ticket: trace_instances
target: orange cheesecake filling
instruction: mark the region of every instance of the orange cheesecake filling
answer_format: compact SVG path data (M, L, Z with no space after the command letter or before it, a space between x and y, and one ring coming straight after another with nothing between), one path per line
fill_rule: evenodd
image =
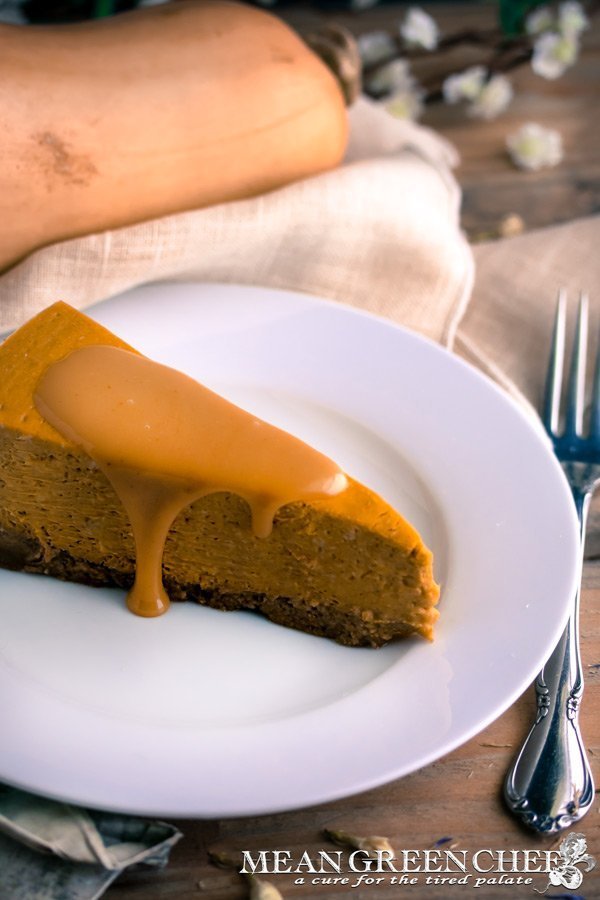
M253 532L253 511L239 493L224 489L190 502L198 486L192 473L193 488L168 533L161 572L149 567L160 589L161 573L172 600L194 600L219 609L256 609L272 621L349 644L378 646L413 632L432 639L439 589L433 577L432 556L414 527L372 491L347 476L347 488L314 499L286 502L276 514L272 535L263 540ZM49 370L83 348L116 347L142 358L131 346L94 321L60 301L32 318L0 346L0 447L3 471L0 480L0 562L3 566L84 583L131 586L135 574L136 540L124 506L98 463L77 443L62 433L40 414L33 399ZM147 479L180 488L181 481L158 465ZM156 516L156 499L138 513L142 529ZM260 533L259 506L266 508L266 497L257 490L255 527ZM201 447L184 442L192 454ZM88 406L96 416L95 397ZM158 495L160 508L166 497Z
M166 535L179 512L195 500L212 493L229 491L243 497L250 506L254 535L267 538L271 531L275 512L290 502L322 500L336 496L348 487L348 479L333 461L289 434L251 415L182 373L120 347L92 345L76 349L44 370L34 393L35 406L42 417L66 439L81 448L98 464L113 486L130 518L136 546L136 576L126 602L131 611L147 618L164 613L170 604L162 582L162 561Z

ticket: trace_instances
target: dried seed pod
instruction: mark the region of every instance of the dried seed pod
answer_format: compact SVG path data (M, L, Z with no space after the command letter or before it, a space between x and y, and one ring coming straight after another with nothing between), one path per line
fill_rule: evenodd
M208 855L211 862L219 868L235 870L249 885L249 891L248 896L249 900L283 900L283 897L279 890L272 884L258 877L252 873L241 871L243 863L241 855L237 854L233 855L225 851L213 850L209 850Z
M339 830L323 829L323 833L326 838L337 844L365 851L370 858L377 858L378 853L385 852L394 854L394 850L388 838L381 836L372 836L366 837L356 836L344 831Z
M240 854L232 855L226 851L214 850L208 850L208 854L210 862L219 868L239 870L242 865L242 858Z
M283 900L283 896L277 888L271 883L259 878L252 874L242 873L244 878L249 882L249 900Z

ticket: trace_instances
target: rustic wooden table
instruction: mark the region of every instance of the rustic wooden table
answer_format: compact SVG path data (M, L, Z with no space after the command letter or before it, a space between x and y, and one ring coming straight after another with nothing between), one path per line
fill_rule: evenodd
M137 869L122 876L107 893L108 900L235 900L248 896L248 887L234 871L217 869L208 860L207 850L288 849L298 858L303 852L335 849L321 834L322 827L339 827L356 834L385 835L395 848L427 849L448 838L442 847L473 851L481 848L506 849L545 849L558 846L556 837L539 837L523 828L507 813L500 796L505 771L529 726L535 706L529 689L503 716L462 747L423 770L375 790L332 803L295 812L240 819L177 822L185 837L174 849L170 864L164 871ZM463 223L473 241L495 232L504 216L517 212L527 228L549 225L598 211L598 188L600 180L597 92L600 70L600 27L585 35L583 54L575 67L556 83L534 76L527 67L512 74L517 95L506 114L492 122L472 122L456 109L439 105L427 110L423 121L449 138L457 147L463 159L457 174L464 191ZM598 784L600 775L600 515L593 515L584 580L582 627L586 690L582 714L582 728ZM286 897L337 900L343 898L393 898L400 889L415 899L464 897L497 898L533 897L533 886L543 888L546 882L538 874L533 885L480 887L424 884L401 886L388 882L351 889L350 885L296 885L288 874L269 878ZM562 131L566 160L557 168L527 175L513 168L504 153L504 137L520 124L531 119ZM435 16L445 33L494 23L495 5L448 4L427 7ZM586 875L577 897L600 898L600 809L597 801L578 829L586 835L589 851L599 859L596 870ZM399 7L385 4L358 15L335 14L356 32L389 25L399 18ZM452 51L452 64L458 69L478 60L478 49ZM305 25L321 17L308 9L292 9L285 13L291 21ZM576 896L557 886L545 896Z

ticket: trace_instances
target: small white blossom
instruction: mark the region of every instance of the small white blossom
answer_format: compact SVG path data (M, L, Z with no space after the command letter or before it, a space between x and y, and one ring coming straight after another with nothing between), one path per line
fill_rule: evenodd
M499 74L493 76L487 81L487 70L482 66L474 66L462 72L448 77L443 84L443 94L447 103L452 104L465 100L470 102L467 111L471 117L489 120L494 118L506 109L513 97L513 91L510 81L506 76Z
M546 167L551 167L560 163L563 157L562 139L560 133L552 129L545 128L535 123L527 123L516 132L508 136L506 143L509 154L514 164L520 168L533 171Z
M546 33L538 37L534 45L534 50L531 64L534 72L542 77L552 80L559 77L576 61L578 53L578 45L577 40L574 36L567 34Z
M560 3L558 21L559 30L563 36L577 37L585 30L589 27L589 20L581 4L575 0L567 0L567 2Z
M380 62L393 56L396 51L396 44L392 36L387 31L375 31L366 33L360 36L357 41L359 53L362 61L365 66L369 66Z
M369 78L366 85L369 91L377 95L385 95L403 89L414 81L407 61L403 59L396 59L378 68Z
M443 93L445 101L449 104L454 104L463 100L474 100L479 94L484 84L487 72L483 66L472 66L464 71L450 76L446 78L443 84Z
M468 108L468 114L472 117L487 120L495 118L507 108L513 97L513 89L509 80L506 76L499 74L492 77L482 88Z
M542 6L532 11L527 17L525 21L525 29L528 34L534 36L555 28L555 19L553 11L548 6Z
M419 7L414 7L409 9L405 18L400 28L401 35L406 42L414 46L421 47L427 50L434 50L437 46L439 33L437 24L432 17Z
M385 107L390 114L396 118L415 120L421 116L424 108L424 92L415 82L412 84L408 83L403 87L392 93L385 101Z

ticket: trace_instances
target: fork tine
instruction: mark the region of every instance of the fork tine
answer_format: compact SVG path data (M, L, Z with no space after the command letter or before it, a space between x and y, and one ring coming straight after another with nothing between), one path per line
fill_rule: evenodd
M586 295L581 294L578 309L577 322L570 368L565 421L565 434L581 434L582 428L585 394L585 377L588 319L588 300Z
M566 309L566 291L561 288L558 294L548 368L545 386L543 409L543 421L547 431L556 435L558 430L561 387L564 363L564 356Z
M600 441L600 339L596 351L595 369L594 374L592 399L591 403L590 424L589 437Z

